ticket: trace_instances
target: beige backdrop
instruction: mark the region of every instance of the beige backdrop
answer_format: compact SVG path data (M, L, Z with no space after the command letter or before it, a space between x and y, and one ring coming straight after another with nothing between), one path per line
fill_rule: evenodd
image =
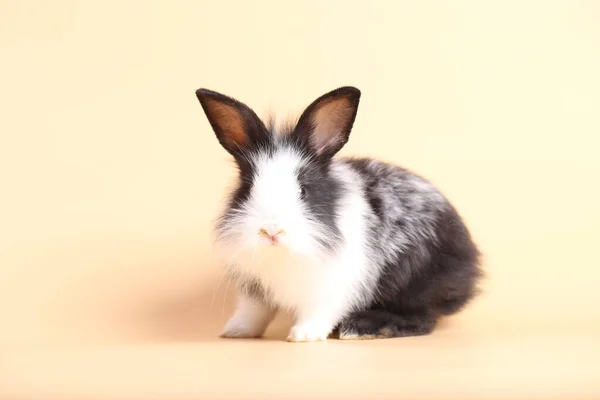
M0 398L5 399L159 399L240 397L287 398L312 395L366 398L401 396L420 398L600 398L600 263L598 259L600 204L600 2L590 1L202 1L35 1L1 0L0 15ZM229 313L234 292L214 262L209 230L233 177L229 158L215 139L195 97L194 90L204 86L237 97L264 115L271 110L284 117L298 114L313 98L340 85L356 85L364 93L351 141L342 153L378 157L410 167L438 184L463 214L486 256L485 294L466 312L445 322L432 336L374 342L282 343L289 320L278 320L264 341L218 341L218 331Z

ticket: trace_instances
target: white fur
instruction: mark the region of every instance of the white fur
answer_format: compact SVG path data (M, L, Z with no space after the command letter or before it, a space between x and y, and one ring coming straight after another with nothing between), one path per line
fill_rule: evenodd
M262 336L266 328L273 318L276 310L272 307L268 307L242 294L239 294L235 313L228 321L221 335L222 337L235 338L256 338Z
M234 276L252 277L258 280L269 293L270 304L259 304L241 294L236 311L222 334L229 337L255 337L261 335L272 317L274 308L292 311L296 317L296 322L288 337L289 341L309 341L324 340L339 321L349 312L367 303L374 289L378 272L368 261L364 217L368 206L361 192L362 180L343 162L333 162L332 173L348 189L339 206L338 225L343 236L342 247L334 254L321 248L317 239L324 231L317 222L311 222L300 198L296 170L305 162L299 153L289 149L280 151L271 157L262 156L253 161L257 172L250 198L245 207L221 233L219 243L222 247L226 263L232 270ZM275 224L286 232L275 246L257 233L266 224Z

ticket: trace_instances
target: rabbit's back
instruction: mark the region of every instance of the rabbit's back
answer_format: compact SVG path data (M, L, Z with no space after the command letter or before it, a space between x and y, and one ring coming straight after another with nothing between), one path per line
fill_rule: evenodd
M346 158L339 161L347 164L361 177L365 199L370 204L370 213L366 215L368 232L367 251L370 258L380 272L372 303L376 307L381 307L402 313L425 309L437 315L453 313L461 309L475 294L477 281L481 274L479 267L479 251L461 217L454 207L432 183L404 168L376 160L363 158Z

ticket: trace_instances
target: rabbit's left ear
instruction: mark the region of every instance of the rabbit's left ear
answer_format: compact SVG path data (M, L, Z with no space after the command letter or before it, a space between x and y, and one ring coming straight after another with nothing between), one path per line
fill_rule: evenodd
M294 134L308 141L310 145L317 155L325 157L332 157L347 143L357 112L361 93L359 89L347 86L336 89L320 97L307 107L301 116L295 130Z
M252 109L240 102L232 98L211 90L205 89L197 89L196 95L219 141L223 147L237 159L243 159L243 153L248 149L256 142L268 135L267 129Z

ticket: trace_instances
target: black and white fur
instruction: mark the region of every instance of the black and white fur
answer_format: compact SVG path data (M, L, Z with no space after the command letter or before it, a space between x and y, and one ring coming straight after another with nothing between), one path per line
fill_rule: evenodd
M239 180L225 211L216 224L217 240L229 275L235 280L239 289L236 310L221 333L223 337L248 338L261 337L278 310L290 311L296 317L288 337L288 341L317 341L332 337L343 339L359 339L424 335L433 330L439 317L456 313L473 298L480 275L479 252L457 211L431 183L403 168L371 159L333 157L347 142L358 109L360 90L343 86L320 97L305 110L294 127L279 129L265 125L250 108L234 99L206 89L197 89L196 94L219 141L234 158L239 169Z

